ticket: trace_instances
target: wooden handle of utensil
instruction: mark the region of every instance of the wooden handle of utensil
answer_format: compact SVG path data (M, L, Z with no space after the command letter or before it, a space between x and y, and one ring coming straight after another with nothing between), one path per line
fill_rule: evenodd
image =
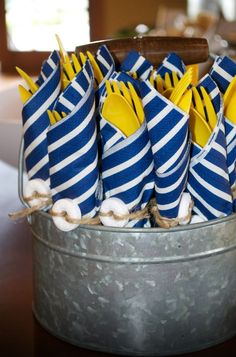
M107 46L117 64L120 64L127 55L130 50L136 50L151 62L154 66L158 66L168 53L173 52L177 53L183 60L186 65L204 62L208 59L209 51L207 40L203 38L166 37L153 37L141 37L122 39L116 39L92 42L86 45L78 46L76 48L76 53L78 57L79 52L86 52L88 49L94 56L98 48L103 44Z

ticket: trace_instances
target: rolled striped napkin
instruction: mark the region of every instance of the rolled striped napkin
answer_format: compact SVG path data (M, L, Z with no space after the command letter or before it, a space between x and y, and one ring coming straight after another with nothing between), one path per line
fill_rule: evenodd
M135 133L127 137L117 128L102 117L102 109L103 101L100 102L100 128L102 148L102 177L104 197L106 199L112 197L122 200L126 205L130 213L136 212L145 208L152 197L154 184L153 169L153 162L150 142L145 121L142 125ZM130 227L144 227L150 225L148 219L131 219L126 226ZM125 79L122 75L120 78Z
M28 177L30 179L40 178L49 184L49 160L48 156L47 133L49 125L49 120L47 110L52 108L60 92L60 58L58 52L54 51L42 66L41 72L37 81L39 88L23 106L22 114L23 126L24 148L24 155Z
M78 205L81 211L83 217L92 217L96 214L99 204L97 195L98 191L99 175L97 162L98 162L97 144L96 140L97 132L95 117L95 98L93 84L94 79L92 69L88 59L81 70L76 76L60 96L55 104L54 109L58 111L65 111L67 116L51 126L48 132L48 145L50 169L50 174L52 198L54 202L64 198L72 199L74 203Z
M220 89L223 95L228 87L231 81L236 74L236 64L233 60L226 56L222 57L217 57L210 71L210 74ZM233 191L236 185L236 125L225 116L225 133L226 139L227 159L227 163L229 174L230 184ZM236 209L236 196L234 199L234 212ZM236 111L235 116L236 118Z
M194 143L192 145L191 158L189 170L188 183L187 188L194 201L193 211L205 220L223 217L232 213L232 200L229 177L227 163L227 157L225 133L225 127L221 94L218 87L208 74L199 82L199 86L203 86L211 97L214 108L217 115L217 123L207 143L203 149Z
M186 186L190 156L190 145L188 124L189 116L167 99L155 90L148 80L141 82L141 92L148 132L150 138L155 171L155 193L158 211L161 216L170 219L177 218L178 214L179 206L182 194Z

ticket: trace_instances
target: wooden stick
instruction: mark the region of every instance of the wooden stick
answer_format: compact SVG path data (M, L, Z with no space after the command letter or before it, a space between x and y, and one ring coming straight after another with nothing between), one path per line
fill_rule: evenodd
M142 37L122 39L116 39L92 42L86 45L78 46L76 48L76 54L78 58L80 52L86 52L88 49L94 56L99 48L103 44L107 46L117 64L120 64L126 56L130 50L135 50L139 52L155 66L157 66L165 57L168 53L173 52L177 53L183 60L186 65L204 62L209 58L209 50L207 40L203 38L166 37L153 37Z

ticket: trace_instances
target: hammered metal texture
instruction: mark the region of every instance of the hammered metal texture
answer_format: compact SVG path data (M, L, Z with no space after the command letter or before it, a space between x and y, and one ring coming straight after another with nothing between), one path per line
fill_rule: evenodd
M236 333L236 215L215 221L167 230L159 229L109 229L105 227L94 227L82 226L71 232L65 233L56 229L49 215L41 212L32 216L34 280L34 311L37 319L51 333L73 344L90 349L126 355L141 356L153 356L170 355L199 350L226 340Z

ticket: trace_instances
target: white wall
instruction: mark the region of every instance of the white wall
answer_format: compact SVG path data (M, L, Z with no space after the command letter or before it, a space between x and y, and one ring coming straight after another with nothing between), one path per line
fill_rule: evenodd
M16 122L15 123L11 122L4 121L0 121L0 160L5 162L11 165L16 166L18 165L18 153L20 144L21 136L21 124Z
M14 86L5 90L0 90L0 160L8 163L16 167L18 163L18 154L21 137L22 130L21 117L21 113L22 105L19 96L17 86Z

